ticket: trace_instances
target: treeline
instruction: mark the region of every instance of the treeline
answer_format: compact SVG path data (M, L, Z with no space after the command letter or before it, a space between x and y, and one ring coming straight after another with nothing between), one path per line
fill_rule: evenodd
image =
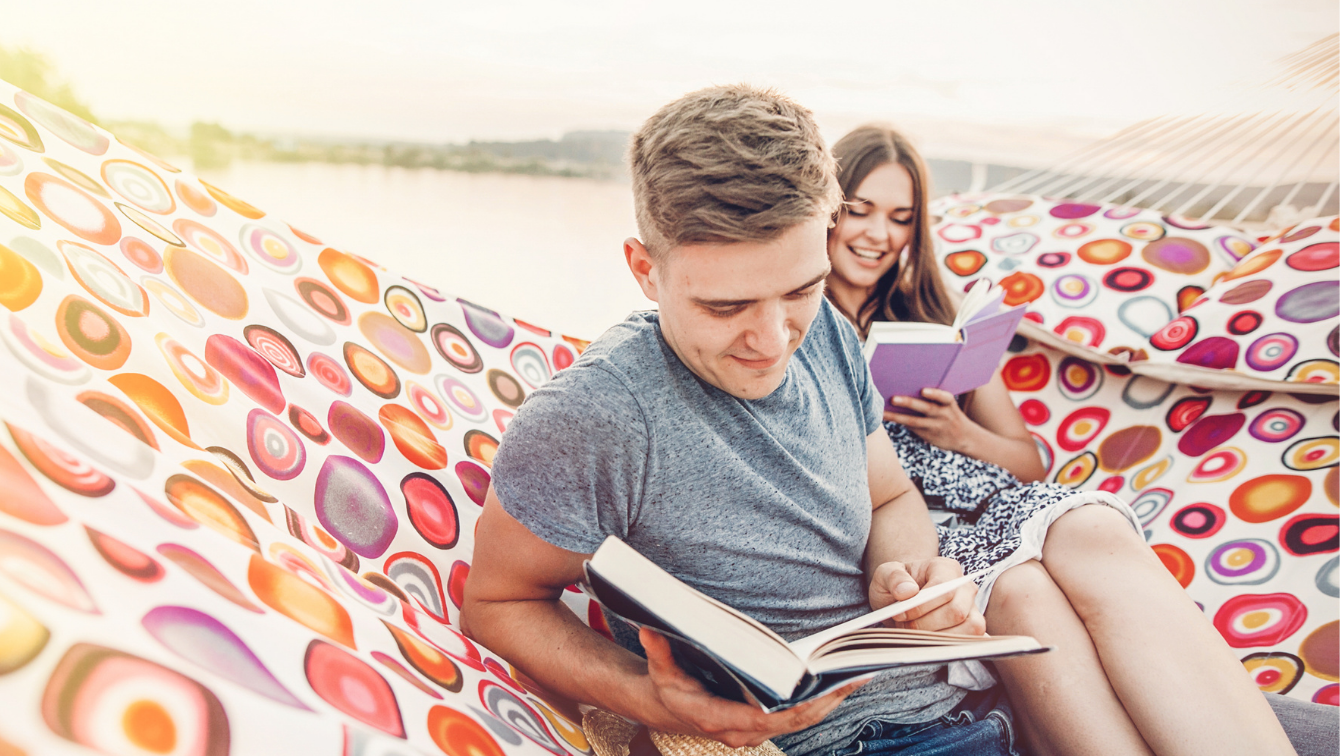
M517 142L473 141L464 144L403 142L384 140L340 140L311 137L266 136L232 131L217 123L195 122L182 134L150 121L100 119L79 97L47 57L32 49L0 47L0 78L115 133L120 139L166 159L188 158L196 171L224 169L235 160L379 165L410 168L428 168L476 173L496 172L569 177L608 178L623 175L622 160L628 133L619 131L572 131L558 140L537 140Z
M178 133L150 121L101 119L79 98L46 57L29 49L0 47L0 77L75 114L108 129L124 141L169 160L186 158L197 171L222 170L234 161L304 162L422 168L478 173L510 173L565 177L610 178L624 175L623 157L629 133L621 131L579 131L567 133L560 140L502 141L471 141L465 144L419 143L384 140L341 140L310 137L265 136L232 131L216 123L198 122ZM967 190L974 186L972 164L962 161L928 160L937 194ZM1022 169L992 165L987 168L985 186L993 185L1019 173Z
M222 169L235 160L300 163L312 162L438 169L476 173L497 172L570 177L607 178L621 175L626 132L584 131L567 133L559 140L536 140L520 142L471 141L465 144L441 144L386 141L341 141L320 138L272 137L233 132L215 123L193 123L184 139L173 135L153 122L125 121L107 125L121 138L155 154L189 156L196 170Z
M72 85L60 78L54 65L44 55L25 47L11 48L0 45L0 78L80 117L95 123L99 122L87 106L75 95Z

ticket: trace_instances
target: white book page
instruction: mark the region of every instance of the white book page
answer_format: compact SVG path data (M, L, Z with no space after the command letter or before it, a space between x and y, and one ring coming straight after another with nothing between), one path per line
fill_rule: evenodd
M955 318L952 327L957 332L980 309L989 302L989 293L992 285L984 278L978 280L970 289L960 304Z
M871 328L863 347L863 354L868 361L877 346L884 344L952 343L960 341L960 334L958 330L942 324L915 322L897 322L877 321L871 324Z
M874 648L842 650L827 654L811 662L810 669L816 674L834 670L891 663L906 664L924 664L1020 653L1038 650L1042 648L1036 639L1026 636L1007 636L962 644L891 648Z
M974 321L990 317L1005 310L1014 309L1009 307L1005 307L1003 303L1005 292L1000 286L994 286L986 297L984 302L963 321L965 327Z
M909 631L903 629L879 627L881 628L860 630L828 642L815 653L815 659L823 658L843 649L877 645L889 648L921 646L967 645L995 640L990 636L972 636L942 633L908 634Z
M823 645L847 633L873 625L903 613L956 590L961 586L976 578L986 574L990 570L983 570L947 582L924 589L910 599L895 603L793 642L789 645L797 657L808 660Z
M760 623L688 586L612 535L607 538L591 558L590 566L596 573L691 640L706 648L782 698L789 698L805 672L805 664L790 648L782 638Z
M886 341L899 342L914 334L925 333L940 334L946 336L951 340L955 331L952 327L943 324L911 321L875 321L871 325L869 338L878 338Z

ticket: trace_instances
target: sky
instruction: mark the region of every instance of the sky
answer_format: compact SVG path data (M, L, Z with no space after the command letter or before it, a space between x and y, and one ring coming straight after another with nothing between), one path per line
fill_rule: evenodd
M179 127L199 119L250 132L455 142L476 139L556 138L565 131L588 128L632 130L661 104L701 86L739 81L776 86L815 111L825 132L834 136L868 119L895 121L923 140L923 151L933 156L979 158L979 153L1064 151L1146 117L1218 103L1270 71L1271 62L1340 29L1340 10L1334 0L1131 0L1107 3L1078 0L845 0L839 3L795 2L551 0L378 0L232 0L226 3L191 0L39 0L5 0L0 44L25 44L48 55L101 118L148 119Z

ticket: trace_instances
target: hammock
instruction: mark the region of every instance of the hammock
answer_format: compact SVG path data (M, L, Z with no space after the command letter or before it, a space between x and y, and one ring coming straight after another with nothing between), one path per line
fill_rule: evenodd
M1029 193L1151 209L1199 224L1253 225L1275 229L1312 217L1337 213L1337 167L1340 163L1340 115L1337 110L1337 96L1340 92L1340 35L1332 35L1278 62L1279 72L1256 85L1252 96L1202 114L1170 115L1143 121L1067 156L1049 168L1029 172L991 188L995 192Z
M586 344L439 291L327 243L50 105L0 82L0 381L0 701L0 752L57 753L299 753L589 756L579 712L455 630L479 512L499 438L525 396L575 360ZM1071 354L1021 339L1003 370L1055 481L1130 498L1155 550L1207 613L1263 689L1336 704L1336 353L1334 296L1295 292L1336 269L1337 221L1323 217L1266 242L1216 227L1194 228L1152 211L1008 194L944 200L937 208L947 278L996 277ZM1264 390L1206 390L1131 372L1141 363L1263 381ZM562 600L598 632L609 632L597 607L570 590Z

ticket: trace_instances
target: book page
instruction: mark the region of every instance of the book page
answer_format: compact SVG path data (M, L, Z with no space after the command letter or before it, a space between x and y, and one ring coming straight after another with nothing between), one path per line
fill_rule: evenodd
M959 331L949 326L936 323L875 321L871 324L869 333L863 345L863 355L868 362L876 348L882 345L891 345L931 343L953 343L961 340Z
M960 304L952 325L953 330L957 332L985 305L989 303L992 286L988 279L982 278L973 284Z
M940 584L923 589L910 599L894 603L856 618L789 643L791 650L801 659L810 659L816 651L829 642L849 633L866 628L901 614L954 591L968 582L989 573L989 568Z
M675 631L703 647L774 693L780 698L788 698L805 672L805 666L781 637L760 623L732 608L705 595L682 582L612 535L599 548L588 563L588 568Z
M827 642L813 654L813 658L818 658L843 649L876 647L883 648L893 648L927 646L964 645L992 640L992 636L975 636L927 631L919 631L897 628L885 628L881 627L857 631Z
M1005 295L1004 289L998 286L994 286L987 296L982 306L978 307L975 312L971 313L964 322L965 327L972 322L989 317L1001 311L1004 306L1003 302Z
M922 325L935 326L935 328L897 330L888 329L870 341L875 346L899 346L913 344L947 344L962 341L960 332L951 331L949 327L936 324L919 324Z
M812 672L818 674L831 671L891 665L927 664L1038 652L1046 650L1036 639L1026 636L984 637L981 641L946 643L935 645L893 647L877 647L867 646L850 649L838 649L812 660L809 665Z

